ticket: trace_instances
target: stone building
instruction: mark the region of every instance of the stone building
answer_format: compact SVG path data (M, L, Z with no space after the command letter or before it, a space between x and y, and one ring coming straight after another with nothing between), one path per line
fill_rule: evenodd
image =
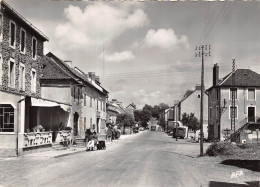
M60 59L51 52L46 55L48 60L44 61L43 77L42 75L41 80L42 97L57 101L58 102L64 102L69 105L71 105L71 110L68 118L64 122L66 126L70 126L73 130L73 138L85 138L85 130L89 128L98 133L104 133L106 122L106 102L108 97L108 93L100 84L99 79L94 73L90 73L86 74L76 67L73 69L71 61L64 61ZM55 131L59 130L56 127Z
M21 152L25 145L24 133L26 124L29 124L29 98L40 98L40 90L39 78L41 74L41 61L43 57L43 43L48 40L48 38L4 1L0 1L0 6L0 73L0 155L14 156Z

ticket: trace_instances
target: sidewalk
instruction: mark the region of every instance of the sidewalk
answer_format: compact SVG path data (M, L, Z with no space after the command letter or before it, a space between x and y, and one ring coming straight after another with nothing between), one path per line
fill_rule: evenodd
M71 146L69 149L63 150L53 150L42 152L33 153L26 155L23 156L26 157L40 157L51 158L55 158L64 156L68 155L82 152L86 151L86 147L75 147ZM136 134L126 135L121 135L119 139L112 142L107 142L106 140L106 146L109 147L113 145L113 144L117 142L117 143L125 140L129 138L131 138L139 135L145 132L146 131L142 131Z

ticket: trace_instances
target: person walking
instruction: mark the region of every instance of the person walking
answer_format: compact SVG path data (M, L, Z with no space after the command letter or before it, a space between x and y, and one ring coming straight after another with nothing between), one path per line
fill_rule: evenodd
M107 139L108 141L112 141L112 132L113 134L112 129L111 125L109 125L107 131Z
M87 144L91 137L89 137L93 134L92 133L90 129L86 129L85 136L85 145L87 145Z

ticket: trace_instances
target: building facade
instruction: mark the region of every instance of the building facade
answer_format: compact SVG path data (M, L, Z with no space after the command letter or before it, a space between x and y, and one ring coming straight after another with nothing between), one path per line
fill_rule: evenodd
M257 73L249 69L237 69L234 74L230 73L221 80L219 78L219 68L217 64L215 64L213 70L213 86L207 90L208 94L209 130L209 139L218 139L223 140L225 139L223 130L226 129L234 130L231 126L232 101L231 92L232 86L235 90L235 130L239 129L247 123L254 123L260 120L260 114L258 109L260 106L260 75ZM249 135L249 139L256 139L256 133L253 129ZM232 84L232 76L234 76L235 84Z
M50 98L54 100L59 102L63 101L72 106L68 120L65 124L73 129L73 138L85 138L85 130L89 128L98 133L104 132L106 121L106 104L108 93L105 89L101 87L98 77L93 73L86 74L78 68L72 68L71 63L67 63L63 61L50 52L46 55L49 61L46 61L45 67L43 71L43 77L41 78L42 96L44 98Z

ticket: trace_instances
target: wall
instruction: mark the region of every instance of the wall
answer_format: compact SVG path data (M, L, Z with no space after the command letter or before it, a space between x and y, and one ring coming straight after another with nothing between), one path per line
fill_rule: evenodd
M68 87L42 87L41 89L42 93L41 94L42 98L43 98L59 102L64 103L70 104L71 91L70 89L72 88Z
M260 89L256 89L256 100L254 101L248 101L247 96L248 95L247 88L238 88L237 93L237 99L235 102L235 104L238 108L238 116L236 120L235 121L235 128L237 129L241 127L246 121L247 123L248 111L248 106L255 106L256 117L256 121L259 118L260 114ZM230 115L229 112L230 112L229 108L231 105L231 100L229 99L230 89L228 88L222 88L221 91L221 103L223 103L224 98L225 98L227 102L226 107L227 105L227 108L221 117L221 129L223 129L227 128L231 129L231 120L229 116ZM224 139L223 136L222 139Z
M3 40L1 44L0 52L3 58L3 68L2 66L3 73L2 82L2 86L0 86L0 90L6 90L10 92L15 92L27 95L40 97L40 90L39 77L41 74L41 61L43 54L43 42L41 38L37 38L37 34L34 33L29 29L22 23L20 22L8 12L1 9L1 11L3 14ZM8 80L9 62L12 54L14 54L13 58L15 62L15 76L16 74L15 83L15 87L13 88L8 87ZM16 44L14 49L9 46L9 40L10 20L14 21L16 25ZM21 91L19 88L19 63L25 64L25 90ZM26 53L22 54L20 51L20 33L21 25L25 29L26 33ZM31 93L31 70L33 67L36 71L36 93ZM32 60L32 52L31 48L32 44L32 35L37 39L37 56L36 60Z

